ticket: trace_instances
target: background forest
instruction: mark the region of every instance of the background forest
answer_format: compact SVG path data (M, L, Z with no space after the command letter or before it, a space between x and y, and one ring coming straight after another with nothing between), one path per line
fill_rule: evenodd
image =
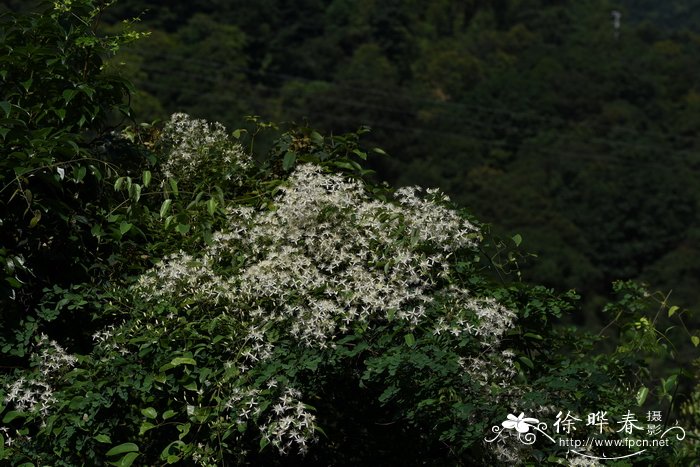
M694 441L641 455L638 462L691 464L697 456L700 409L697 363L700 291L700 8L690 1L404 0L282 0L173 2L67 0L43 3L0 1L0 8L26 15L3 17L1 66L0 261L5 271L0 289L0 460L68 465L199 462L205 465L301 462L344 465L422 459L427 463L564 462L565 451L541 447L491 450L482 435L513 408L554 413L565 405L582 413L604 407L621 414L631 400L640 410L660 406L665 416L683 422ZM424 192L394 188L415 185L442 189ZM299 264L322 271L312 281Z
M367 141L383 146L392 157L373 162L379 178L395 186L414 184L440 187L503 235L522 234L524 249L541 257L523 269L526 280L563 289L576 288L588 303L586 320L596 321L593 311L616 279L639 279L671 294L674 303L691 308L700 303L700 234L697 211L700 161L697 151L700 126L700 8L692 2L593 1L371 1L192 1L166 6L146 1L122 1L112 10L113 19L139 16L150 37L124 50L111 64L135 81L139 92L134 98L137 119L166 118L176 110L238 127L244 115L259 115L270 121L304 122L328 132L341 133L365 124L372 129ZM614 26L612 11L622 12L619 29Z

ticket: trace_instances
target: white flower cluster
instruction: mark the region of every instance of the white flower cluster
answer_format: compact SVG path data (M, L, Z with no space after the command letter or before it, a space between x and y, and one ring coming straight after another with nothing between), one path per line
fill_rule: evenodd
M474 298L465 290L453 286L448 289L448 293L442 306L444 310L443 315L437 321L434 327L433 334L437 335L448 333L458 337L465 333L480 337L481 344L485 346L493 346L497 345L501 337L512 325L515 314L501 305L491 298Z
M299 453L303 454L307 452L309 442L315 440L315 416L308 411L305 405L299 400L302 396L301 392L293 388L285 387L277 399L277 403L272 406L263 422L259 426L259 430L263 439L277 448L281 454L289 453L295 447ZM236 387L224 407L234 413L237 424L241 425L254 418L260 417L263 412L260 406L261 391L257 389L242 390ZM278 382L271 380L268 384L268 389L276 388Z
M5 403L13 403L16 410L20 412L34 412L38 410L44 415L48 415L48 407L55 402L51 385L43 379L27 379L20 377L13 383L5 388L7 392L5 399Z
M470 225L460 225L464 222L456 211L446 208L441 204L449 200L448 196L433 188L426 189L427 199L420 197L421 187L402 187L395 192L400 204L411 211L411 215L407 220L418 240L422 242L433 242L439 245L443 245L447 252L457 247L473 245L473 234L475 229Z
M325 174L320 167L306 164L296 170L276 200L275 209L257 212L250 208L231 209L229 231L214 233L212 245L198 259L181 251L161 264L154 273L140 278L140 288L146 300L177 296L199 299L212 304L247 311L255 329L265 329L272 323L283 323L290 333L307 346L324 346L338 334L348 331L351 325L378 319L401 319L417 325L425 314L437 282L450 273L450 256L458 249L474 247L477 230L472 224L437 202L419 198L417 187L397 192L398 204L369 199L360 183L334 174ZM476 313L479 319L471 329L473 333L499 337L509 324L512 314L493 302L470 297L459 304ZM230 258L238 254L246 255L246 263L237 273L217 267L222 258ZM260 336L250 339L264 349Z
M306 405L299 400L301 393L293 388L287 388L279 398L277 404L273 406L269 422L260 426L260 431L264 440L268 441L279 450L280 454L288 454L295 446L301 455L308 451L308 440L314 440L315 416L308 411Z
M42 350L33 356L38 363L39 373L35 378L26 378L22 377L5 387L5 403L12 403L18 412L39 412L44 416L48 414L49 408L55 401L50 380L62 371L75 365L77 361L75 357L67 354L55 341L50 340L43 333L37 345Z
M570 467L595 467L603 465L595 459L591 458L595 455L584 450L584 454L591 457L573 457L567 460Z
M58 345L56 341L51 340L44 334L42 334L38 345L41 349L39 356L39 360L41 373L47 377L52 374L67 367L74 367L78 360L73 356L66 353L64 349Z
M532 450L531 446L519 442L517 443L511 443L507 444L501 443L494 443L489 446L499 465L522 465L522 459L528 459Z
M162 140L170 149L167 159L163 164L163 169L166 176L175 178L182 183L201 178L203 173L215 174L228 179L234 179L239 177L241 172L250 165L250 158L239 144L231 140L224 126L218 122L211 124L205 120L191 118L185 113L175 113L163 129Z
M458 250L475 248L479 234L477 227L444 205L445 197L436 191L429 191L422 197L420 188L405 188L396 193L396 202L381 201L368 196L361 182L325 172L318 165L299 165L274 201L274 206L261 210L245 207L230 208L228 229L213 234L212 242L196 257L184 252L173 255L140 280L136 290L144 300L196 301L205 308L235 314L247 332L242 336L243 347L234 359L240 371L244 372L272 355L277 337L283 332L304 346L318 348L334 347L336 337L359 327L366 328L378 322L401 320L412 326L430 325L436 333L467 334L486 347L478 362L486 362L489 354L497 352L500 339L513 322L514 314L493 300L474 296L469 290L451 285L452 257ZM285 399L278 422L266 426L270 442L284 450L293 441L302 448L305 430L312 420L301 404L289 405ZM466 361L462 367L483 377L481 365ZM437 323L426 322L430 310L440 310L442 317Z
M169 256L156 266L157 274L139 277L139 282L141 289L149 292L148 300L155 300L169 296L174 293L180 296L198 297L202 295L215 299L218 294L220 280L213 270L210 256L206 255L200 258L196 258L182 251Z

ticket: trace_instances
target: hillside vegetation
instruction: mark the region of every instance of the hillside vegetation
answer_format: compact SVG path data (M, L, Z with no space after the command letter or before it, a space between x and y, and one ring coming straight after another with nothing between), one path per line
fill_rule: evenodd
M614 465L691 465L700 456L700 387L697 370L698 316L673 300L694 298L696 174L693 113L695 103L694 35L634 26L612 35L608 2L360 2L275 2L175 5L123 25L114 21L144 5L67 0L0 17L0 82L0 461L13 465L390 465L491 465L580 463L586 456L616 458ZM549 437L564 413L580 418L576 438L615 441L667 436L669 444L646 449L588 446L576 456ZM655 425L625 429L632 415ZM627 278L653 278L660 293ZM571 325L588 315L588 328Z

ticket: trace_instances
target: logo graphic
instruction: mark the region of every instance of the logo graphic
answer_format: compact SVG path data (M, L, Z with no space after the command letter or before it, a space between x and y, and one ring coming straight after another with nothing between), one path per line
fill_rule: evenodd
M635 414L628 410L616 424L620 427L616 431L607 417L607 412L601 411L587 414L586 425L597 429L601 436L605 430L607 434L623 434L624 438L602 438L593 437L579 438L571 437L577 429L577 422L584 421L567 411L565 415L560 411L552 425L553 433L549 435L547 423L541 422L536 418L526 417L523 411L517 417L511 413L500 425L495 425L490 429L495 435L490 439L486 436L485 441L491 443L510 437L516 437L519 442L530 446L536 442L539 434L558 447L568 447L570 452L586 458L611 460L628 458L645 453L647 447L668 446L674 434L677 441L683 440L687 434L682 427L675 425L668 428L656 423L661 421L661 411L649 411L646 415L646 427ZM589 452L594 448L601 449L608 447L645 448L625 455L607 456L603 453L599 456L583 453L583 449ZM640 438L639 434L645 434L647 438Z

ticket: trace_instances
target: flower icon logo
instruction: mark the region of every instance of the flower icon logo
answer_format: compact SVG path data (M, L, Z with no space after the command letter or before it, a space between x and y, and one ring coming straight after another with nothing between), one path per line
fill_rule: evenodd
M539 423L539 420L534 418L525 418L522 411L519 416L508 414L507 418L508 420L502 422L502 426L507 429L511 429L515 428L519 433L527 433L531 427L535 424Z

